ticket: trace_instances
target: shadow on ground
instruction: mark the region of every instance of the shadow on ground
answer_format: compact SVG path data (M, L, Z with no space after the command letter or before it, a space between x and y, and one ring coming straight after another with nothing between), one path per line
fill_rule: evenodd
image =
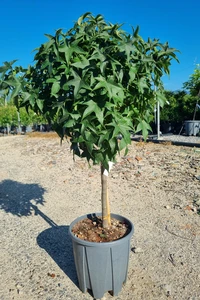
M43 196L46 191L44 188L37 184L24 184L16 181L8 180L3 180L0 184L0 209L4 210L7 213L11 213L11 214L19 216L19 217L31 215L34 209L34 206L40 204L40 205L44 205L44 198Z
M68 233L69 227L70 226L54 226L45 230L42 233L41 232L37 238L37 242L39 246L45 250L48 254L56 263L62 270L72 281L72 282L78 286L78 282L75 267L73 256L73 252L71 239Z
M37 240L38 245L46 251L55 262L72 281L78 286L78 283L75 268L73 256L72 243L68 233L69 226L59 226L51 219L40 210L37 205L44 205L45 201L43 196L46 191L44 188L37 184L26 184L15 181L9 180L5 180L0 183L0 209L4 210L6 213L10 213L18 217L29 216L33 214L38 215L49 224L50 228L46 229L38 235Z

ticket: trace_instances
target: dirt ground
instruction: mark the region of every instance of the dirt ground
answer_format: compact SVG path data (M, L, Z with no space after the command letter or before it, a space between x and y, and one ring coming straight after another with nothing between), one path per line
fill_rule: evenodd
M35 300L81 299L88 300L93 298L89 293L84 294L79 290L73 258L71 242L68 233L69 224L77 217L88 213L99 212L101 208L101 186L99 165L89 168L86 161L78 158L74 162L67 141L60 146L59 138L51 136L47 138L41 137L17 136L0 137L0 243L0 300L18 299ZM152 143L132 142L127 157L121 155L111 171L109 181L109 191L111 206L111 212L123 215L133 222L135 231L131 243L130 259L128 279L119 296L113 297L107 292L103 299L128 300L200 299L200 148L194 148L179 146L173 146L168 143L156 144Z

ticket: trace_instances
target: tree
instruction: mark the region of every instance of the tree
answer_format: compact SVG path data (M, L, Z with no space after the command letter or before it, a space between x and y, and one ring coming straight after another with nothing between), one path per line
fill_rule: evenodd
M4 100L3 96L0 96L0 107L5 105L5 98Z
M142 131L145 139L150 129L149 124L154 106L158 100L162 106L165 100L161 78L165 72L169 75L169 68L172 59L178 60L175 54L176 49L169 47L168 43L162 44L157 39L145 41L139 35L139 28L132 29L132 34L126 33L118 23L114 25L105 21L101 15L94 16L90 13L86 13L78 19L73 28L64 33L61 29L57 30L54 36L47 34L49 41L39 47L35 56L35 65L29 67L20 80L21 82L20 93L14 93L15 102L18 106L25 106L27 110L30 108L45 115L49 121L53 122L56 131L62 139L66 136L70 137L72 149L75 155L87 158L88 162L101 165L102 187L102 210L103 226L107 227L110 223L109 203L107 193L107 176L109 169L109 162L114 162L118 152L124 149L126 154L131 140L129 131ZM156 92L153 86L157 87ZM18 88L18 83L14 86ZM117 139L121 135L121 140Z
M17 110L15 106L14 106L8 105L10 106L1 106L0 109L0 126L7 126L7 124L17 126L18 122L17 114Z
M3 98L6 103L7 99L8 95L9 97L10 92L16 91L16 95L18 92L18 90L16 90L16 83L15 85L13 84L17 82L17 77L13 75L19 74L21 70L24 70L20 67L15 67L14 69L13 64L18 60L14 60L10 62L5 61L3 66L0 66L0 88L1 98Z
M190 77L188 81L183 84L183 87L190 92L191 95L196 96L200 93L200 64L197 64L193 74Z
M13 64L18 60L14 60L10 62L4 62L4 65L0 67L0 94L1 94L4 101L4 105L7 106L10 97L11 91L13 96L18 94L18 88L20 87L19 83L20 73L23 70L22 67L15 67L14 69ZM5 109L5 119L3 116L3 120L7 119L10 121L6 124L7 128L7 133L9 133L9 126L10 122L16 118L14 117L13 119L13 109L7 108L9 109ZM16 112L16 117L17 115L19 130L20 128L20 121L19 114L20 113ZM17 84L18 81L18 86Z
M8 105L0 105L0 126L7 126L7 123L10 127L13 126L15 127L19 125L18 122L19 122L18 117L18 112L16 106L11 104L12 103L8 103ZM29 125L46 123L46 122L45 118L41 115L37 116L39 115L36 114L31 110L27 113L26 109L23 107L19 109L20 119L20 121L23 126L27 126Z
M193 74L191 75L189 80L183 84L183 87L190 92L191 96L196 97L196 106L195 104L194 108L193 121L196 117L197 110L199 107L200 92L200 64L197 64Z
M20 126L19 122L20 123L25 126L30 125L36 123L44 123L47 121L42 114L37 115L34 111L30 109L28 111L23 107L18 110L14 104L16 98L21 97L21 83L23 80L26 70L19 66L13 66L17 60L14 60L10 62L4 62L4 65L0 67L0 96L1 94L0 103L0 123L4 126L8 125L12 126ZM25 94L22 95L25 96Z
M190 94L189 94L184 90L181 90L177 91L165 91L165 96L169 104L164 106L162 110L161 111L161 116L160 114L161 121L173 122L177 123L178 122L182 122L186 120L191 120L193 117L197 101L196 97ZM197 112L197 117L200 116L198 110Z

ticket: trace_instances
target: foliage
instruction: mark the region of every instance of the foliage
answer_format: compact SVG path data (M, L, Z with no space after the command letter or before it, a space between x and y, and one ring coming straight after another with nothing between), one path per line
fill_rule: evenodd
M5 99L2 97L4 96L0 97L0 107L5 105Z
M188 81L183 84L183 87L185 90L173 92L167 91L166 90L165 95L169 103L169 105L167 105L162 109L161 114L161 120L164 121L178 122L182 122L186 120L191 120L195 117L196 119L200 119L200 111L197 107L196 104L198 104L200 95L200 65L197 65L195 69L193 74L190 77Z
M21 67L13 67L16 61L16 60L9 62L4 62L4 65L0 67L0 96L1 94L0 101L0 126L6 126L7 124L15 126L19 125L18 122L17 109L13 101L15 98L20 96L21 83L26 70ZM46 120L42 114L37 115L33 110L29 110L29 114L24 107L19 109L21 124L25 126L35 123L46 123Z
M199 96L200 98L200 64L197 64L193 74L191 75L189 80L183 84L183 86L186 90L190 90L189 91L192 96Z
M169 91L165 91L165 96L169 104L166 104L162 110L161 111L160 117L161 121L180 122L182 122L186 120L191 120L193 117L196 105L197 99L197 98L191 95L186 93L186 91L182 90L178 91L174 91L176 92ZM200 117L200 111L198 110L196 114L197 119L199 119Z
M17 110L16 106L8 102L8 105L0 106L0 126L5 126L8 124L11 126L17 126L19 125L18 120ZM46 121L44 117L40 115L39 116L36 114L31 110L30 109L28 114L26 110L23 106L22 108L19 109L20 117L20 121L21 125L26 126L34 124L39 124L46 123Z
M95 163L101 163L108 170L108 161L114 161L116 153L130 145L130 131L142 131L145 139L150 128L149 124L154 106L157 100L162 106L165 100L161 78L164 73L168 74L172 58L177 60L175 53L176 49L169 47L168 43L162 44L157 39L145 41L138 34L139 28L133 29L131 35L122 30L122 25L106 23L101 15L94 16L90 13L86 13L78 19L73 28L64 33L61 29L57 30L54 36L47 34L49 41L42 45L36 50L35 65L29 67L20 79L15 77L15 89L12 95L17 106L25 106L27 110L31 108L36 112L42 112L49 120L54 122L54 128L62 139L66 135L71 138L72 148L75 154L80 155ZM120 142L116 139L119 135L123 136ZM157 85L157 92L152 88Z
M18 122L17 115L17 110L15 106L1 106L0 109L0 126L6 126L7 124L17 126Z
M18 94L19 90L20 84L19 85L20 74L23 70L23 68L21 67L13 67L13 66L17 60L14 60L10 62L5 61L3 66L0 66L0 90L1 98L3 98L5 102L11 91L13 94L13 96ZM18 81L18 85L17 84Z
M36 124L46 124L47 122L47 121L44 116L43 117L40 113L40 115L37 115L34 111L30 109L28 113L27 112L25 108L23 107L19 109L21 124L25 126Z

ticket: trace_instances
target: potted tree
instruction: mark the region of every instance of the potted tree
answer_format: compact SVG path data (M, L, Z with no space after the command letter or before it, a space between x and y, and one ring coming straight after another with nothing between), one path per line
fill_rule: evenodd
M200 135L200 120L199 120L195 118L199 115L198 110L199 109L200 109L199 101L200 97L200 64L197 64L195 68L194 72L190 77L188 81L183 84L183 87L187 90L188 90L190 94L196 102L196 104L194 108L193 106L194 111L193 116L193 120L189 120L184 122L185 127L186 135L192 135L197 136L195 135Z
M15 102L17 106L24 106L46 116L48 120L52 122L55 130L63 140L66 135L70 140L73 154L87 159L88 163L99 164L102 182L102 212L80 217L70 225L70 234L73 241L75 261L80 287L83 292L90 288L95 298L101 298L106 291L112 291L114 295L118 294L126 280L128 264L130 241L133 231L133 223L126 218L118 215L110 214L107 183L110 167L115 161L117 154L122 150L128 151L128 146L131 142L130 132L142 131L144 138L146 138L150 129L149 123L152 119L152 114L154 106L157 101L163 106L165 100L161 78L165 72L169 75L169 67L172 59L178 60L175 54L176 49L170 48L168 43L162 44L157 39L145 41L138 35L139 28L133 29L131 35L122 30L121 25L107 23L101 15L94 16L89 12L80 17L73 27L65 33L60 29L56 31L55 35L46 35L49 40L38 48L35 57L35 65L28 68L20 78L15 78L15 87L19 91L14 93ZM81 236L79 224L82 228L86 228L88 234ZM115 229L117 233L114 236L114 242L110 236ZM93 238L89 236L89 231L93 233ZM94 232L93 227L99 232Z

